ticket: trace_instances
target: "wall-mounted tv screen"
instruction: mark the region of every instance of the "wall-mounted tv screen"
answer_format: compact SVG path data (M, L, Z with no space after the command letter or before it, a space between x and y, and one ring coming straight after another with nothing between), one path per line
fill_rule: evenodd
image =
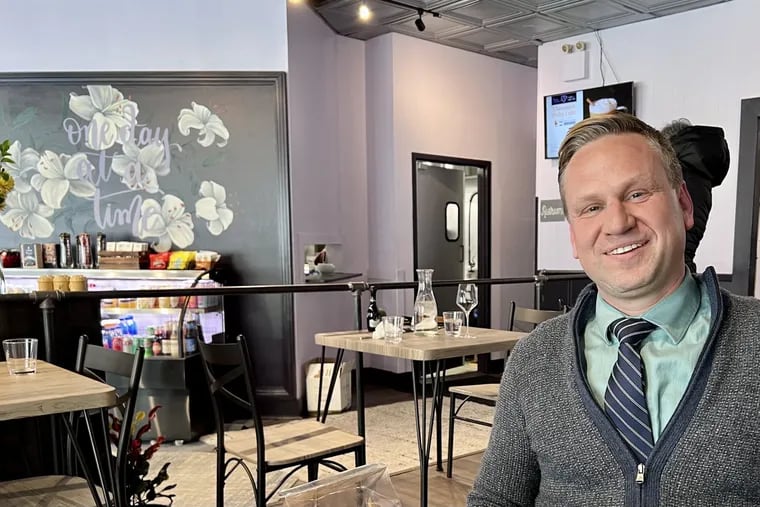
M559 148L568 130L577 122L594 115L599 115L621 110L635 115L633 96L633 82L621 83L553 95L549 95L544 98L545 153L547 159L557 158Z

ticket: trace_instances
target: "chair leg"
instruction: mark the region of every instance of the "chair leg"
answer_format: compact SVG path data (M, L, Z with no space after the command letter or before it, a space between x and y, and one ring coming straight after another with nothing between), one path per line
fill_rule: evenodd
M267 496L266 489L266 467L262 465L257 464L257 473L256 502L256 507L266 507L266 500Z
M226 471L225 460L225 454L224 450L217 446L216 455L217 459L216 470L217 468L216 479L216 507L224 507L224 488Z
M448 436L447 459L447 466L446 475L449 479L452 477L453 457L454 428L455 418L456 393L450 393L450 408L449 417Z
M318 477L318 470L319 464L315 462L314 462L307 464L308 476L308 481L310 482L316 480Z

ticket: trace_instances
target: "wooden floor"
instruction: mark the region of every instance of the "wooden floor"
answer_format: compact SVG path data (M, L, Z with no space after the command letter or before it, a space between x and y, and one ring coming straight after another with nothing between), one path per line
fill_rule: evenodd
M429 468L428 507L441 507L464 506L466 501L466 497L472 487L474 480L479 468L483 452L479 452L471 455L455 458L451 480L446 477L445 471L437 472L434 465ZM390 478L402 502L404 507L420 506L420 476L419 469L410 471L394 475ZM446 466L444 461L444 471Z
M429 468L428 500L428 507L442 507L465 506L466 497L471 489L484 452L479 452L471 455L455 458L451 480L447 478L445 472L446 464L444 460L444 471L439 472L435 470L435 464ZM414 507L420 505L420 473L418 468L409 471L393 475L391 479L404 507ZM370 406L384 404L413 399L411 392L391 388L387 385L380 385L371 381L365 384L365 405ZM402 386L406 387L408 380L403 378Z

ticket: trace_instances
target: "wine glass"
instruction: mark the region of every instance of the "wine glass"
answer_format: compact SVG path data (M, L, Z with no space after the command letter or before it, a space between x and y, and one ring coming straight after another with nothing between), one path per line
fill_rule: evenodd
M472 309L476 307L478 303L477 285L470 283L458 284L456 300L457 305L465 314L466 331L464 337L467 338L471 338L469 331L469 316Z

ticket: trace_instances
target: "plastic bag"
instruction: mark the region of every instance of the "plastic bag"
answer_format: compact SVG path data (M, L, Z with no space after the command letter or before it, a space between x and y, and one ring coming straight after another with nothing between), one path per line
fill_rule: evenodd
M402 505L392 484L384 464L369 464L363 466L323 478L315 481L282 491L278 494L283 499L285 507L401 507Z

